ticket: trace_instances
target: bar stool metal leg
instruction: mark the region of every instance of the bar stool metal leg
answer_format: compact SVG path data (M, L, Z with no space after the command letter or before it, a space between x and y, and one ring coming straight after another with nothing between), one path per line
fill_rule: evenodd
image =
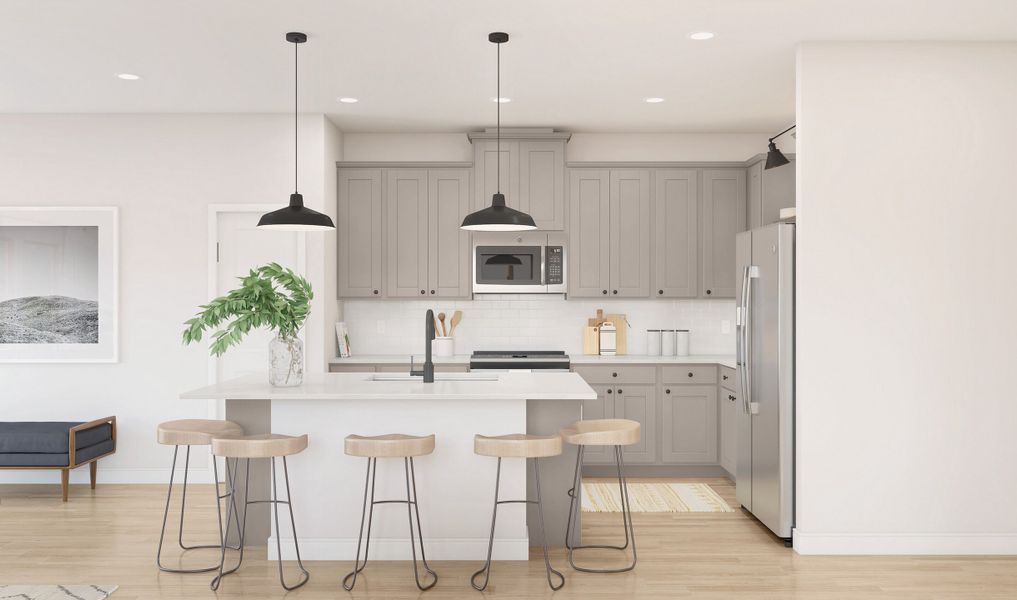
M544 524L542 501L540 488L539 459L535 457L533 458L535 481L536 501L540 527L540 532L543 544L543 553L548 583L553 592L561 589L564 585L565 579L562 573L552 568L550 563L545 525ZM559 578L559 582L556 587L552 579L552 574Z
M498 499L502 458L498 456L497 463L495 493L493 507L491 529L489 539L489 546L486 561L482 569L478 570L471 577L471 586L478 591L484 591L487 587L490 575L491 564L493 549L493 544L497 513L497 510L500 503ZM481 573L485 575L483 584L479 585L476 583L476 579Z
M373 520L374 496L375 487L374 482L374 475L377 459L368 457L367 474L365 479L364 496L360 529L358 536L357 554L353 571L345 576L342 582L343 588L350 592L355 585L357 576L366 566L368 558L370 539L371 524ZM363 542L365 515L367 516L367 532L366 545L363 562L360 561L360 549ZM370 503L368 503L368 494L370 490Z
M428 590L436 585L438 578L437 574L431 569L427 562L424 547L422 529L419 514L419 508L415 483L415 474L412 457L405 457L404 462L407 490L407 505L410 535L411 550L413 561L414 576L417 587L422 591ZM417 529L420 544L421 558L425 571L431 575L432 579L430 584L422 586L416 560L416 544L414 540L413 523L414 514L416 515ZM412 478L412 498L411 495L411 476Z
M309 573L303 566L299 551L298 537L296 532L288 476L288 469L285 455L282 459L287 497L286 501L279 500L276 482L276 457L271 458L272 469L273 503L275 516L278 562L279 576L282 587L288 591L296 589L307 583L309 579ZM286 584L283 574L283 562L281 550L281 534L278 505L285 502L289 509L294 545L298 567L303 574L297 583L291 586Z
M237 564L229 570L225 569L226 536L223 535L220 556L220 562L217 567L218 575L210 582L210 587L214 592L218 589L223 577L233 573L241 567L244 556L244 543L246 527L246 518L250 502L247 502L245 496L244 511L242 518L237 513L237 506L235 502L235 496L236 488L235 479L239 470L239 458L234 458L233 478L230 482L228 495L231 501L227 508L227 524L229 521L231 512L238 523L238 538L239 554ZM249 489L250 459L245 459L245 490ZM228 466L229 457L224 458Z
M185 455L184 478L181 496L180 523L178 538L178 543L181 549L186 550L220 548L225 537L221 516L221 501L229 495L223 495L219 494L217 464L214 456L212 457L220 540L220 544L186 546L182 540L186 501L186 495L189 464L190 445L186 445ZM175 445L167 496L157 552L157 566L160 571L172 573L187 574L210 572L219 569L218 564L206 568L188 569L179 569L166 567L161 564L161 552L164 541L165 531L172 494L179 445ZM227 519L225 530L228 533L230 521ZM230 477L229 470L227 462L227 481ZM226 547L236 550L240 548L231 546Z
M571 542L574 534L574 523L578 521L578 513L581 508L581 495L583 455L584 446L579 446L579 452L574 480L574 486L570 493L571 498L569 515L567 523L566 540L569 562L573 569L581 572L598 573L617 573L630 571L635 567L637 560L634 531L631 514L631 510L627 490L627 481L623 473L623 458L621 446L615 446L615 458L622 506L623 528L625 536L625 542L622 546L608 545L576 545ZM632 562L623 567L611 569L595 569L577 566L574 561L574 551L582 549L606 549L622 551L626 551L631 543L632 549Z

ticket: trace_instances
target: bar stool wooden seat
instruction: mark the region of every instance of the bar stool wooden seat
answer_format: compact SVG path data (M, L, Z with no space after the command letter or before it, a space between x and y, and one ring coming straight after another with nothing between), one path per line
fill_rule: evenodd
M424 592L437 584L438 576L427 563L420 520L415 481L414 457L432 454L435 444L435 435L419 436L400 434L388 434L376 436L348 435L344 441L345 455L367 458L367 472L365 480L364 497L354 570L347 574L342 581L343 588L350 592L356 584L357 575L367 566L374 506L380 504L406 504L409 523L410 539L414 576L417 587ZM406 479L406 500L375 500L376 467L378 458L403 458ZM416 560L416 543L414 537L414 516L420 544L420 553L424 570L433 578L429 584L422 584ZM364 557L361 563L360 552L364 545ZM365 516L367 525L366 540L364 532Z
M215 544L185 545L182 538L184 526L190 450L192 446L209 446L216 435L242 435L244 430L237 424L229 421L217 420L185 419L162 422L157 428L157 440L160 445L174 445L174 450L165 508L157 551L157 566L162 572L179 573L196 573L209 572L219 569L218 565L193 569L170 568L163 565L161 555L172 494L177 460L180 445L186 447L180 510L180 520L178 532L178 546L185 551L199 549L221 549L230 524L229 518L224 530L221 511L221 501L229 495L219 493L217 463L213 455L212 462L215 481L220 541ZM231 473L228 461L226 467L227 484L235 477L235 473ZM240 550L235 546L226 546L234 550Z
M471 576L471 586L478 591L484 591L487 587L490 576L494 537L498 506L502 504L533 504L537 506L547 580L551 590L557 590L564 586L565 580L563 574L552 568L549 560L540 489L539 459L556 456L562 454L562 439L559 435L541 436L522 434L512 434L497 436L486 436L478 434L474 437L475 454L498 458L492 519L487 558L483 567ZM502 458L515 458L532 459L534 468L536 500L499 500L500 473ZM477 577L484 575L483 583L477 584ZM554 581L553 576L557 576L558 582Z
M275 518L279 578L281 586L288 591L301 587L309 580L309 574L302 563L293 513L286 457L302 452L308 445L308 435L294 436L275 434L261 434L249 436L235 435L214 437L211 444L213 455L234 460L234 471L239 471L239 459L245 459L245 493L243 514L240 519L239 534L240 555L235 567L225 570L225 537L221 547L221 556L218 568L219 573L210 584L211 590L217 590L224 576L236 572L241 566L244 554L243 545L248 507L253 504L272 504ZM301 574L296 584L287 584L283 572L279 510L280 503L288 506L298 567ZM251 459L271 459L272 499L251 500L247 494L250 472ZM276 458L281 458L283 468L286 492L286 500L280 500L277 487ZM236 510L235 496L236 492L235 482L230 482L228 495L232 498L228 513Z
M640 439L640 424L636 421L624 419L579 420L569 427L561 429L560 433L566 442L578 446L576 466L572 487L569 491L570 503L566 532L566 543L569 564L577 571L595 573L616 573L630 571L635 567L637 560L636 547L629 500L627 492L627 481L624 475L622 447L638 443ZM622 546L608 545L573 545L574 523L578 522L578 513L581 507L583 457L585 446L613 446L620 492L625 542ZM574 560L574 551L593 548L626 551L631 543L632 561L623 567L608 569L596 569L577 566Z

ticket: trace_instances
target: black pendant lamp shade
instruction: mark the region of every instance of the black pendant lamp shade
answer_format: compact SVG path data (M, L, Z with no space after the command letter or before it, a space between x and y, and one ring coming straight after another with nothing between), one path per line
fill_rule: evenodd
M461 229L475 231L490 231L499 232L536 230L537 226L530 215L506 206L505 197L500 191L500 159L497 165L497 191L492 197L491 206L467 215L461 225ZM501 105L500 82L500 45L509 41L509 34L502 32L491 32L488 38L489 42L496 44L498 49L497 56L497 93L495 97L495 102L497 106L497 153L500 157L500 109Z
M286 40L294 45L295 74L294 83L294 119L295 163L294 167L295 181L295 191L290 197L289 205L281 209L264 214L259 221L258 228L291 231L323 231L336 229L332 219L327 215L305 207L303 203L303 197L297 190L297 154L298 150L297 103L297 49L300 44L306 42L307 38L306 34L298 32L291 32L286 34Z
M793 125L792 126L773 137L769 139L768 150L764 169L770 169L788 164L790 161L776 146L774 140L797 126Z

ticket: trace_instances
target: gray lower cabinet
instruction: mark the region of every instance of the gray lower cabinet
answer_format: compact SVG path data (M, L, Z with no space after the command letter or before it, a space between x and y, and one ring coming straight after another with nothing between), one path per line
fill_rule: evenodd
M789 164L767 170L763 168L763 159L747 167L747 228L751 229L780 221L780 209L795 206L796 193L795 188L796 170L793 155Z
M387 257L386 272L386 293L388 297L405 298L426 296L428 283L428 178L426 169L388 169L386 181Z
M654 272L652 297L677 298L696 297L698 293L698 183L697 171L690 169L662 169L654 171Z
M607 295L610 284L610 175L608 170L586 169L574 169L570 171L569 192L569 295L573 297L602 297Z
M730 475L736 475L737 449L737 423L738 412L742 409L738 394L733 390L721 388L719 401L720 405L720 440L719 444L720 452L719 463Z
M493 194L497 192L499 187L498 169L500 160L500 188L505 197L507 205L531 215L539 230L565 230L565 139L501 139L500 146L496 140L487 138L473 138L475 183L474 209L478 210L489 205Z
M615 387L614 410L614 418L620 418L632 420L639 422L641 427L640 441L636 444L623 447L623 458L626 463L641 464L651 464L657 462L657 416L656 385L637 384L627 385Z
M338 297L381 297L383 293L383 214L382 169L341 169L338 174L338 186L336 232L337 237Z
M663 388L661 412L662 428L661 461L666 464L709 464L716 463L718 458L718 423L717 386L683 385L673 385L665 384Z
M735 264L735 238L737 233L745 230L746 194L745 169L705 169L702 174L701 215L702 289L701 298L734 298L736 285Z

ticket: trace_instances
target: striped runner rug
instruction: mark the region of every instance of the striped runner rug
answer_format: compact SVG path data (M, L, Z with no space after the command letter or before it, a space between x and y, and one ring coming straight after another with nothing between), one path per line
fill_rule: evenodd
M103 600L109 597L119 586L113 585L0 585L0 598L10 598L20 600Z
M661 513L710 512L735 512L707 483L627 483L631 512ZM582 482L582 512L621 512L621 498L617 482Z

